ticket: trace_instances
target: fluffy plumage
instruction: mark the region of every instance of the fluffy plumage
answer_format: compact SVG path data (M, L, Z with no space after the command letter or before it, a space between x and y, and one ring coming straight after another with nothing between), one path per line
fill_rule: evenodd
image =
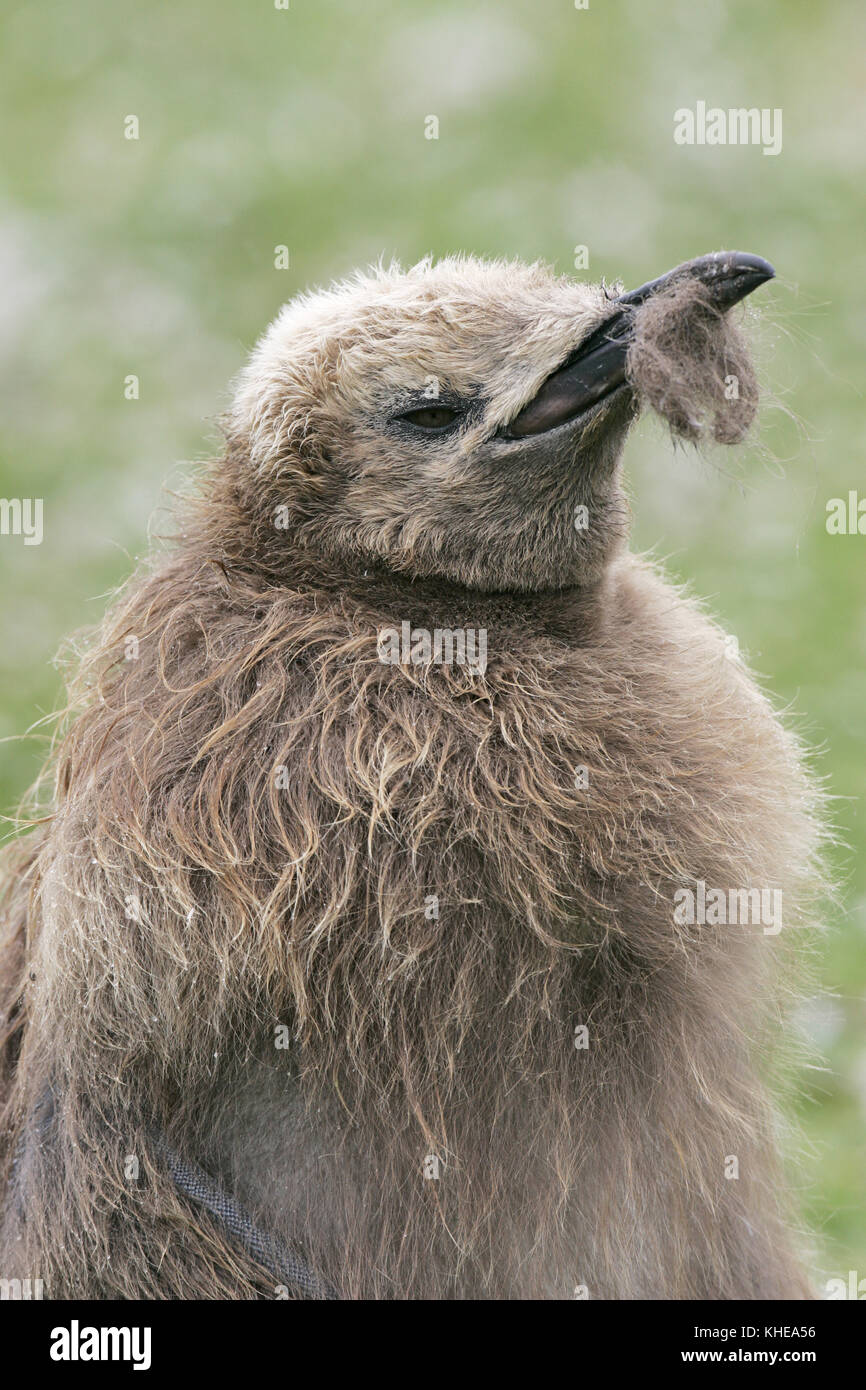
M525 266L459 260L379 271L289 305L252 355L227 421L227 448L186 507L178 541L129 582L77 665L48 815L6 856L6 1175L3 1272L43 1277L48 1296L217 1297L273 1293L273 1282L170 1186L148 1138L155 1124L346 1297L572 1297L780 1297L808 1293L778 1156L779 1116L767 1088L792 987L786 960L820 893L818 801L796 743L703 612L628 550L618 456L635 407L627 389L552 436L508 445L495 433L609 309L605 293ZM726 888L782 888L785 930L677 925L672 895L697 880ZM406 620L416 629L487 629L487 668L382 663L377 636ZM460 430L425 439L394 420L433 378L443 399L469 402ZM574 527L575 507L588 507L589 529ZM724 1177L728 1155L739 1158L739 1179Z

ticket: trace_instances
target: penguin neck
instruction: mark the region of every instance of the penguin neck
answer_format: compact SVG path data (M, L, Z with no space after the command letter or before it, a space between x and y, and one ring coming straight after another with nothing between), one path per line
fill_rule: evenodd
M385 564L359 562L356 568L331 569L319 558L299 557L281 578L281 585L305 595L314 593L358 612L370 613L378 623L400 625L406 621L416 628L433 630L469 627L504 634L536 635L578 646L596 639L605 623L615 567L610 566L590 583L531 590L485 590L436 576L418 577L388 568Z
M440 579L420 579L385 572L367 576L363 587L352 587L350 591L360 602L391 614L401 613L416 626L428 629L466 627L484 628L492 632L527 633L575 644L593 639L599 632L606 609L605 598L609 583L607 575L587 586L574 585L532 591L475 589Z
M512 629L522 636L534 634L578 646L592 642L610 622L610 598L616 586L620 561L628 556L625 533L611 540L605 561L589 575L564 574L560 585L534 588L485 588L435 574L416 575L388 564L386 559L342 554L338 558L303 542L290 531L281 533L279 546L273 544L274 529L251 525L249 505L231 481L221 480L216 488L219 504L200 509L196 521L190 516L187 543L199 560L218 564L228 577L238 573L266 588L319 596L325 602L368 614L378 622L398 625L405 620L421 628L476 627L502 633Z

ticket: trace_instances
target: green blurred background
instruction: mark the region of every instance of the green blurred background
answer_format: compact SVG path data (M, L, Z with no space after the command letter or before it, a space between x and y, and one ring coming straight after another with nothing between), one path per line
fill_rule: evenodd
M694 255L727 246L771 258L781 277L761 298L760 353L772 395L757 447L704 460L673 449L656 423L642 422L627 449L638 547L652 550L709 602L771 689L794 710L836 798L842 902L824 945L821 996L804 1013L826 1066L807 1072L801 1114L806 1137L805 1198L826 1274L866 1276L866 857L862 796L866 787L866 536L826 534L825 502L865 484L861 371L866 343L866 144L863 0L666 3L543 0L375 3L251 0L7 3L2 21L2 352L3 438L0 496L45 498L44 544L0 537L0 807L10 811L37 771L44 745L16 738L58 703L60 683L51 659L65 634L100 617L105 597L144 549L149 518L189 461L211 453L228 381L284 298L386 253L404 261L455 250L547 260L571 272L576 245L589 247L589 276L637 284ZM783 109L783 150L775 159L755 147L677 147L672 138L674 109L696 104ZM140 400L124 399L127 375L140 377ZM126 116L139 117L140 139L123 138ZM439 117L439 140L425 139L427 116ZM289 247L289 269L274 268L278 245Z

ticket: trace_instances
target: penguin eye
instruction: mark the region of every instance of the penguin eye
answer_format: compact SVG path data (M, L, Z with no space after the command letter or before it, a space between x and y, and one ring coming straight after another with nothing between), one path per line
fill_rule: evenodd
M426 431L441 431L446 429L458 419L458 411L446 406L437 405L416 409L402 414L398 418Z

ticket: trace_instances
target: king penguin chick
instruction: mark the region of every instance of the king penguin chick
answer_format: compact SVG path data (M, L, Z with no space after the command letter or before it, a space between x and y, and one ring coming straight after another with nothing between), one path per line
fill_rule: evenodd
M620 454L645 393L682 433L699 432L694 399L729 374L728 308L773 273L758 257L718 252L622 297L533 266L461 258L374 270L289 303L253 351L226 419L227 448L185 507L177 539L122 591L73 674L69 720L54 755L51 807L6 856L3 1272L41 1276L47 1297L164 1298L334 1295L343 1298L808 1298L803 1247L783 1177L776 1075L781 1012L793 995L789 948L814 918L821 888L819 799L796 742L703 611L628 549ZM707 358L684 394L659 366L673 343ZM729 412L716 437L742 434Z

